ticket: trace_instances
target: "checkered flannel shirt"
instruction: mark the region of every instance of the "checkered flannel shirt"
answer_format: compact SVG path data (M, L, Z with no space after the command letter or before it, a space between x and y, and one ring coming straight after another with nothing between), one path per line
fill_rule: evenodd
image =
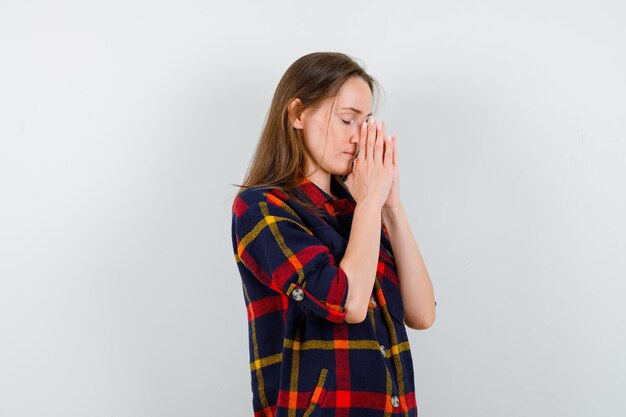
M355 203L349 192L333 178L331 184L335 199L306 178L297 187L297 193L325 210L321 220L275 188L249 188L240 192L233 202L232 229L233 250L241 277L248 321L252 403L255 417L320 417L325 416L348 417L417 416L412 358L404 321L404 314L392 250L386 229L381 225L381 244L375 282L366 318L362 323L346 323L344 307L348 288L346 273L338 266L347 246Z

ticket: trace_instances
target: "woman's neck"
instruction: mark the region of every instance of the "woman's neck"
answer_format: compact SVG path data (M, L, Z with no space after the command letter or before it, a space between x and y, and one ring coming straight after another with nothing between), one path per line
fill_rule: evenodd
M325 192L333 197L334 200L338 198L331 191L331 176L329 173L319 170L307 178Z

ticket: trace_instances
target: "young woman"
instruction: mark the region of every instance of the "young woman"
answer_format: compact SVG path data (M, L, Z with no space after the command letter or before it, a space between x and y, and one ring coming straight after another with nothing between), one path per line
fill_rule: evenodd
M427 329L435 319L434 291L400 199L398 157L395 137L387 135L383 122L377 124L371 113L375 80L349 56L340 53L311 53L296 60L287 70L277 86L259 142L243 184L233 202L232 241L247 310L254 417L342 417L417 416L412 359L405 326L415 329Z

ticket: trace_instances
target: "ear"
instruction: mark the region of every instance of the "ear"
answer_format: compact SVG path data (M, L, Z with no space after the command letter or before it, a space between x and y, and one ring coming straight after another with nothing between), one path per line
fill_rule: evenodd
M288 107L289 119L291 123L293 128L298 129L303 129L303 119L302 114L296 118L294 116L296 110L302 103L299 98L295 98L290 102Z

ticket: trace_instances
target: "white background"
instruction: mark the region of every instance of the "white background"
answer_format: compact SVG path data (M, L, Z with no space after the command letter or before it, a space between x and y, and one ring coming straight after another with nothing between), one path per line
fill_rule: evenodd
M0 417L252 416L246 319L242 289L232 250L230 227L232 198L250 160L277 82L294 59L313 51L340 51L360 59L386 90L378 115L398 137L401 195L437 293L438 319L427 331L410 331L420 417L619 416L625 408L626 364L625 358L626 180L626 7L621 1L424 1L379 3L364 1L227 1L0 1Z

